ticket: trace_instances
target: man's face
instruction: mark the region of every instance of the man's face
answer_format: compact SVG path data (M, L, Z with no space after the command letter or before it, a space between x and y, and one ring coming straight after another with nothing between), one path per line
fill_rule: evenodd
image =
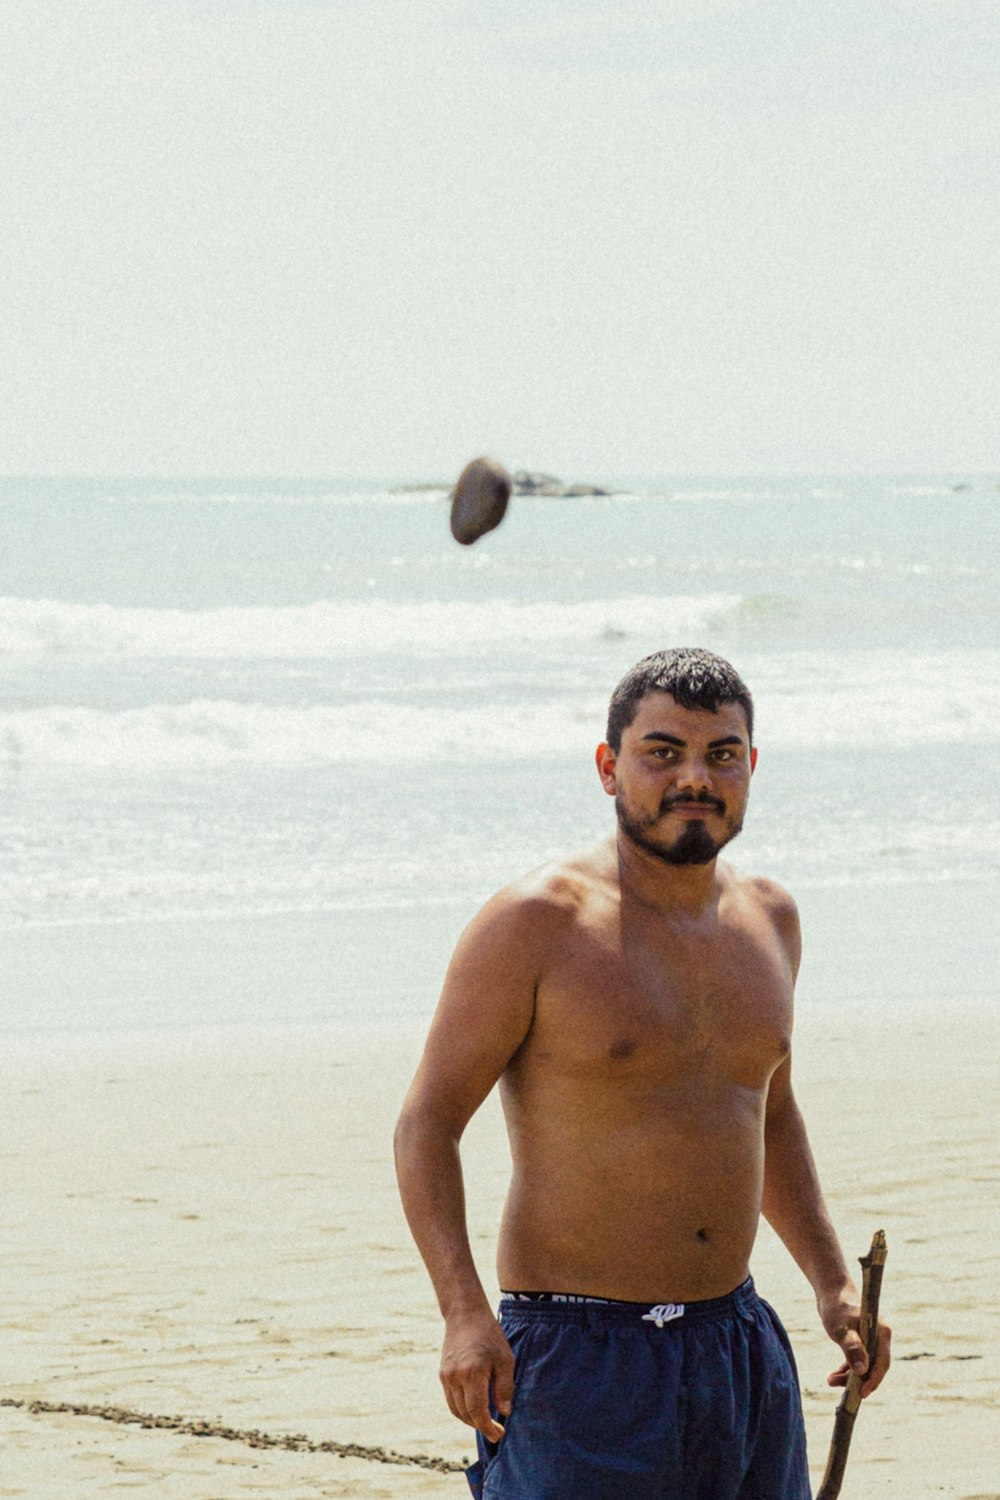
M618 754L605 744L599 747L596 760L606 792L615 797L617 817L621 831L642 848L670 865L708 864L741 830L756 753L750 749L744 708L734 703L721 704L718 711L682 708L669 693L653 692L641 699L635 719L624 732Z

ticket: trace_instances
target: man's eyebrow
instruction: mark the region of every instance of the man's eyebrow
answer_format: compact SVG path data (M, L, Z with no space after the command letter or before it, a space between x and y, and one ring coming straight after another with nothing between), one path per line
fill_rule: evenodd
M682 739L664 731L653 730L642 736L642 742L651 741L666 743L681 748L685 748L687 742ZM742 737L736 734L731 734L710 741L708 745L709 750L731 745L740 746L744 743Z

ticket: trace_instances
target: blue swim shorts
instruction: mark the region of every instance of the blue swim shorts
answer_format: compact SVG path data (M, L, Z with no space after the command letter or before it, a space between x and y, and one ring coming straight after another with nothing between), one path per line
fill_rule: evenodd
M547 1293L541 1300L504 1296L500 1321L515 1354L515 1398L504 1437L498 1446L478 1435L479 1460L467 1473L475 1500L811 1500L798 1378L788 1339L777 1317L749 1280L726 1297L682 1305L560 1300Z

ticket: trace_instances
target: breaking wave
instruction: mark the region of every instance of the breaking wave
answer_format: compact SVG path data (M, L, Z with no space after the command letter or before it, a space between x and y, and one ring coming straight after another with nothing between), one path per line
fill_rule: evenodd
M194 609L145 608L10 598L0 599L0 656L10 664L33 664L47 660L120 661L127 658L201 660L342 659L360 654L424 651L434 655L451 655L507 641L525 646L641 635L695 637L739 616L742 596L719 593L703 595L645 596L564 603L519 603L508 599L457 601L328 600L297 606Z
M416 702L380 696L346 702L290 706L202 698L182 704L157 704L118 710L54 705L0 713L0 764L10 768L70 766L123 769L318 766L354 760L401 766L437 761L487 762L520 747L530 760L587 757L602 735L607 698L603 683L600 691L554 692L542 701L477 701L470 707L426 699ZM884 748L889 755L907 755L918 745L972 744L995 745L1000 741L1000 652L941 653L902 659L892 653L762 655L745 663L755 691L758 742L769 749Z

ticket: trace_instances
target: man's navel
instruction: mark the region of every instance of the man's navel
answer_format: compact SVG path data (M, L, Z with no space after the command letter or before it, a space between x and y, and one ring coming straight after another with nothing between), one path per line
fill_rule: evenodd
M610 1058L617 1060L623 1059L632 1055L639 1044L634 1038L620 1037L610 1047Z

